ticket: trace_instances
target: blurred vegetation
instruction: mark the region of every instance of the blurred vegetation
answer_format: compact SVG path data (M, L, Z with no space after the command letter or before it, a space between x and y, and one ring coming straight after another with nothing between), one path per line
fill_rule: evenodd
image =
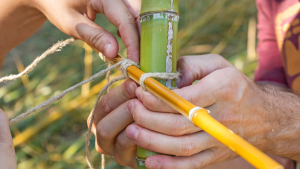
M87 168L84 149L84 134L87 130L86 120L92 108L98 93L105 83L105 76L88 85L69 94L50 108L11 127L16 149L17 160L19 169L37 168L50 169L68 168L77 169ZM208 0L204 1L188 0L180 0L180 15L178 56L213 53L220 54L251 78L256 67L255 44L255 25L256 11L255 0ZM101 60L91 49L82 43L77 42L65 48L60 52L50 56L41 62L29 76L15 81L0 84L0 106L11 118L31 108L71 86L78 83L92 74L107 66ZM50 22L46 22L40 30L27 40L12 50L8 55L0 71L0 76L17 73L33 61L35 57L41 54L54 43L69 37L55 28ZM124 56L126 51L121 39L117 37L117 28L110 24L103 14L98 14L96 22L116 36L120 45L120 51ZM94 137L90 147L92 152L93 162L96 166L101 164L101 156L94 149ZM106 157L107 168L128 168L117 165L111 157ZM119 72L113 72L114 76Z

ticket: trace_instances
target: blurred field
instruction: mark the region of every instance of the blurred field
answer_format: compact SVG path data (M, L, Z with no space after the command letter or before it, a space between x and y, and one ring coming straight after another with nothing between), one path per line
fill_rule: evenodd
M106 82L103 77L68 95L50 108L11 127L16 147L17 160L19 169L39 168L44 169L54 169L67 168L78 169L87 168L84 149L84 134L87 130L86 120L92 108L98 93ZM255 46L255 33L256 11L255 0L208 0L204 1L188 0L180 0L180 15L178 56L213 53L222 55L252 79L256 65ZM92 74L106 67L99 57L85 45L78 42L64 48L61 52L52 55L41 62L29 76L22 79L6 83L0 84L0 106L11 118L25 111L52 96L83 80ZM37 33L11 51L6 58L0 72L0 76L17 73L33 61L35 57L39 55L54 43L69 37L51 25L48 21ZM117 28L110 24L104 16L99 13L96 22L100 25L111 32L116 36ZM94 139L91 144L93 162L96 166L101 164L100 155L93 149ZM107 163L107 168L126 168L117 165L111 157L106 157ZM126 55L125 46L118 37L120 47L120 54Z

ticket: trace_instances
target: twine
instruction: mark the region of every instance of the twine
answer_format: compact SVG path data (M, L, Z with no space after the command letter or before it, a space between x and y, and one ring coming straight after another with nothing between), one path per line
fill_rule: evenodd
M0 78L0 83L2 82L11 81L9 80L14 80L23 76L27 74L33 70L39 62L45 58L47 56L51 54L56 52L61 51L62 48L75 40L74 38L71 38L64 41L58 41L58 43L54 44L52 47L45 51L42 55L38 57L28 66L26 68L24 71L16 75L11 75Z
M121 80L128 79L127 67L131 66L135 66L139 68L138 64L128 59L125 59L95 74L88 79L81 82L65 90L59 94L50 98L44 102L41 103L35 107L30 109L26 112L14 118L9 121L9 125L12 125L39 111L43 110L47 108L57 101L61 100L65 95L73 91L79 87L94 80L98 78L106 73L108 73L113 69L119 66L123 74L109 81L109 75L106 76L108 81L106 85L102 89L99 94L95 103L89 123L88 130L86 133L85 146L86 158L88 166L92 169L94 168L91 161L90 156L89 147L90 143L91 133L92 124L94 119L95 111L99 102L104 94L111 85L116 82ZM19 74L15 75L11 75L0 78L0 82L6 82L11 80L15 80L23 76L28 74L30 72L36 67L38 63L49 55L56 52L60 51L65 46L74 41L74 38L71 38L64 41L60 41L54 45L46 51L40 56L35 59L29 66L27 66L25 70ZM143 89L146 90L144 82L147 78L152 77L165 80L174 80L179 79L180 73L144 73L140 79L140 83ZM102 169L106 168L105 167L105 157L102 153L101 157L102 165L101 163Z
M164 80L176 80L180 77L181 73L177 73L179 72L175 73L146 73L141 76L139 82L141 87L145 90L147 90L145 84L145 80L150 77L151 77ZM173 88L172 88L170 89L175 89Z

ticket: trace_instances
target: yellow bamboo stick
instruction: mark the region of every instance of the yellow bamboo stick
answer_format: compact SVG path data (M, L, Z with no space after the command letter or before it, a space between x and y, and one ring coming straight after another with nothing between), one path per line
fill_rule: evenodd
M283 166L282 166L268 156L252 145L230 130L210 116L208 110L201 108L193 112L195 109L199 108L183 98L154 79L152 78L147 78L145 81L145 85L148 91L155 95L164 101L187 118L191 119L194 124L202 129L211 135L225 145L235 152L255 167L261 169L283 169ZM140 78L144 72L134 66L129 66L127 69L128 74L131 79L138 83ZM118 55L115 60L115 64L116 63L123 60L122 56Z

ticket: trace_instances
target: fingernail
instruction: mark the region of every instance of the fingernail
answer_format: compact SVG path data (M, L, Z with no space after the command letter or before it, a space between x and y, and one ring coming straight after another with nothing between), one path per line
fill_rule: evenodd
M128 106L127 104L128 107L128 111L129 109L130 113L132 113L134 108L134 101L132 99L130 102L129 100Z
M129 126L128 129L128 137L134 141L137 141L138 136L139 132L138 128L137 127L133 125L134 126Z
M134 96L135 96L135 92L137 88L137 85L136 84L132 82L133 83L129 83L126 85L126 89L129 94L129 95Z
M146 163L146 167L149 169L160 169L160 163L156 160L154 160Z
M180 84L182 80L180 76L176 81L176 84L179 85Z
M140 88L136 90L136 95L138 99L142 101L142 89Z
M108 56L110 51L111 45L112 44L108 43L106 45L105 43L104 49L104 53L106 57Z

